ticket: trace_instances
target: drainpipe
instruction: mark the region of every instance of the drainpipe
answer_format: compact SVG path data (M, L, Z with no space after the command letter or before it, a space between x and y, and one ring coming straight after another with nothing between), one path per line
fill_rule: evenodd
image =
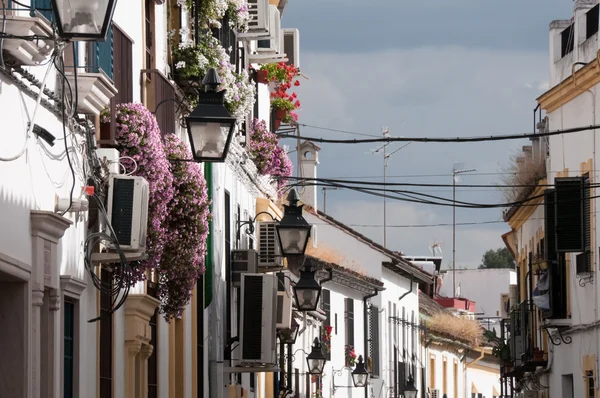
M366 359L368 364L369 355L368 354L368 345L369 341L368 337L368 313L367 300L374 297L378 295L379 291L375 290L374 292L363 297L363 323L364 329L363 333L364 341L364 356ZM365 398L369 398L368 392L368 388L365 387L364 392Z
M399 301L401 301L404 297L413 292L414 280L414 275L411 275L410 283L410 287L409 291L405 292L398 300Z

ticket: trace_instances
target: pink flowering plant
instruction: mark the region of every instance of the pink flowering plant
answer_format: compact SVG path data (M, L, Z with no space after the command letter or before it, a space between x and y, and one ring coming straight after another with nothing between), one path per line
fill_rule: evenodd
M130 286L143 279L147 270L156 268L161 262L168 232L165 221L169 215L168 205L173 198L173 176L170 170L170 166L165 154L160 130L154 115L140 103L124 103L116 105L116 139L118 144L117 148L124 158L119 162L125 167L125 172L146 178L149 186L148 227L146 246L148 259L139 262L132 267ZM106 110L101 115L101 122L110 123L110 116ZM132 158L135 162L126 157Z
M250 129L248 151L253 161L257 168L259 174L264 175L269 174L273 161L273 153L278 145L279 139L275 134L271 133L268 129L265 121L256 119L254 121L254 126Z
M281 192L287 181L286 177L291 176L293 171L293 165L286 152L279 144L279 139L276 135L269 131L264 120L260 121L255 118L253 128L250 129L249 138L248 151L257 168L259 174L264 175L270 175L277 177L278 185L277 190Z
M357 356L354 347L350 345L346 345L345 348L345 358L346 366L350 367L355 365L356 364Z
M168 321L173 317L180 317L185 307L190 301L193 289L198 279L205 272L204 261L206 253L206 241L209 229L208 223L209 217L209 202L207 193L206 182L199 164L187 162L171 162L173 196L168 205L168 217L165 222L168 232L168 238L165 245L161 263L158 269L158 294L161 302L159 310ZM187 146L175 135L166 135L164 139L164 147L167 159L189 159L193 156Z

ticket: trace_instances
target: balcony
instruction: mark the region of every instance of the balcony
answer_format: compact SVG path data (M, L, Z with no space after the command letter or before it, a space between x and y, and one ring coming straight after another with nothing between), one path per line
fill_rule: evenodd
M547 365L547 353L540 349L543 339L543 332L538 323L538 309L534 305L532 301L523 301L510 314L510 318L508 326L508 346L510 350L511 358L514 367L514 371L518 373L535 371L536 367L543 367Z
M54 44L53 39L54 33L51 24L37 12L35 16L23 15L19 15L19 11L12 9L7 9L5 16L5 26L1 33L16 36L5 39L3 44L3 48L11 57L15 64L30 66L39 65L49 58L54 49ZM42 38L35 40L29 40L25 38L29 36L36 36Z

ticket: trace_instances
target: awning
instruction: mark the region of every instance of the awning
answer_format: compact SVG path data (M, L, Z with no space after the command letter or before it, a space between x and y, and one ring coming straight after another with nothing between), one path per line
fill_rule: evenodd
M497 389L496 386L493 386L493 396L500 396L500 391L499 393Z
M476 387L474 382L472 382L471 393L474 394L478 394L480 393L478 389Z

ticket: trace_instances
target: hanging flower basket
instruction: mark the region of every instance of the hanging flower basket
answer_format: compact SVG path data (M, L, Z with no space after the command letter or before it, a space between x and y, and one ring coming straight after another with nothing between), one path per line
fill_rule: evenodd
M256 80L258 83L267 84L268 82L268 71L266 70L258 70L256 73Z
M280 121L284 119L286 117L287 111L284 109L275 109L275 118Z

